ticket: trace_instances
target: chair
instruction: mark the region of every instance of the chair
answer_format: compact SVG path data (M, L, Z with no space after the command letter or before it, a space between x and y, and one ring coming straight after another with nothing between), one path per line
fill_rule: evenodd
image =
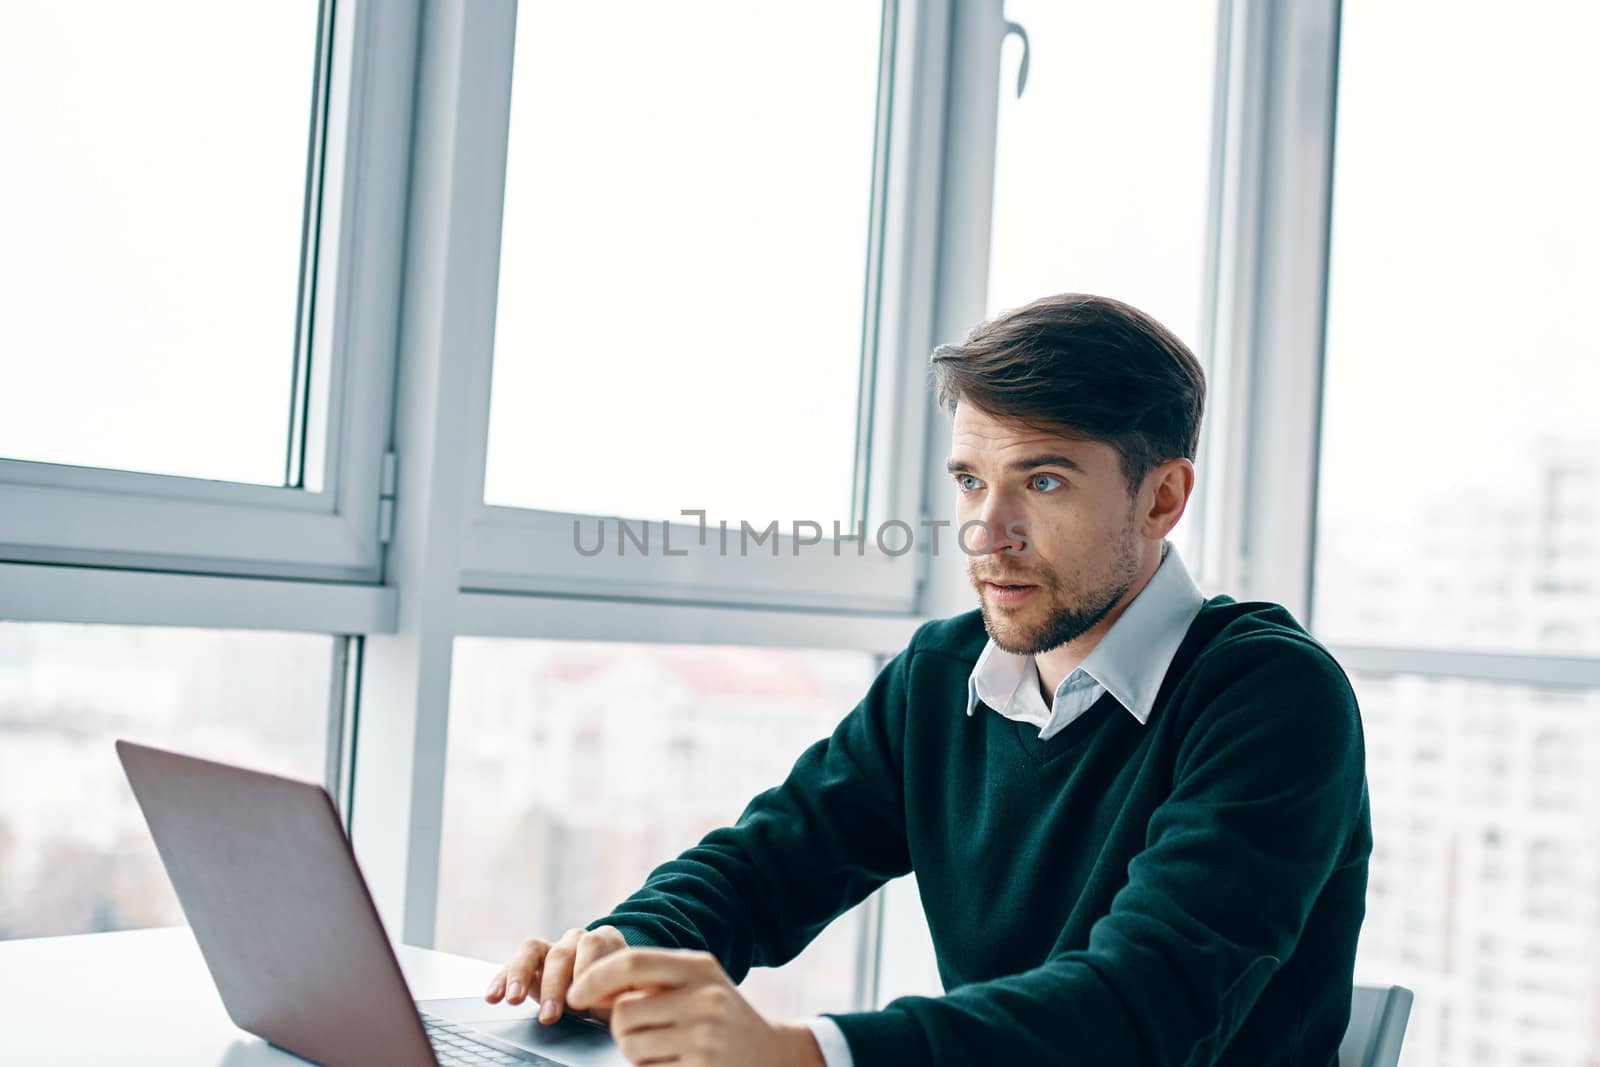
M1338 1067L1393 1067L1397 1064L1414 997L1412 991L1402 986L1377 987L1357 985L1354 989L1350 1021L1339 1049Z

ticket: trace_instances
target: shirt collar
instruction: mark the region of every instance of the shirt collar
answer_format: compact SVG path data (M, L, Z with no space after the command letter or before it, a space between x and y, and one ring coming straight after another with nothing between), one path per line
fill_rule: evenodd
M1086 675L1107 690L1142 724L1147 723L1160 687L1173 656L1205 599L1172 543L1165 541L1162 560L1152 577L1074 672L1064 679L1057 693ZM969 675L967 713L972 716L980 699L1003 714L1024 683L1037 689L1037 669L1032 657L1006 652L989 639Z

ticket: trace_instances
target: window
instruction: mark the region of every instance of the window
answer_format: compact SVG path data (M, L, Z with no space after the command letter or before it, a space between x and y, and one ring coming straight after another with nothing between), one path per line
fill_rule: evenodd
M1078 290L1118 298L1149 312L1199 353L1208 219L1217 3L1177 0L1129 5L1053 0L1006 0L1006 17L1026 29L1030 47L1027 81L1020 99L1015 91L1023 44L1014 35L1005 42L998 122L988 304L990 314L1054 293Z
M0 174L0 457L284 486L290 464L291 426L304 394L295 381L305 211L308 198L308 132L316 73L319 11L317 0L297 0L252 8L246 20L237 7L192 0L157 4L25 4L8 6L0 35L0 134L9 161Z
M1583 137L1600 83L1580 44L1600 30L1600 15L1583 5L1531 4L1512 20L1439 2L1396 6L1346 0L1341 15L1312 617L1319 638L1348 647L1366 722L1375 834L1389 849L1373 862L1357 979L1407 984L1418 992L1406 1059L1418 1065L1453 1063L1472 1053L1521 1062L1589 1062L1600 1048L1593 1031L1565 999L1600 996L1594 975L1543 955L1552 942L1590 960L1600 948L1600 924L1592 904L1600 747L1600 690L1531 685L1545 668L1514 653L1590 656L1600 649L1600 522L1591 502L1600 492L1599 435L1587 397L1600 387L1596 344L1575 313L1600 280L1587 248L1600 236L1600 213L1589 190L1600 181L1600 157ZM1499 982L1516 986L1519 1014L1488 1017L1463 997L1467 988ZM1362 663L1404 663L1399 645L1464 678L1361 674ZM1493 672L1528 678L1528 685L1470 678ZM1395 854L1424 859L1409 871L1395 864ZM1405 917L1408 902L1432 920L1421 924Z
M1592 125L1600 78L1585 45L1600 33L1600 10L1590 5L1536 4L1520 7L1516 18L1444 2L1392 5L1350 0L1342 10L1315 603L1318 634L1335 641L1589 655L1600 651L1600 538L1600 430L1591 399L1600 388L1600 347L1583 311L1600 285L1600 265L1590 251L1600 240L1600 158L1592 138L1573 134Z
M1537 962L1518 972L1516 958L1535 956L1551 943L1569 947L1575 960L1600 958L1600 913L1592 907L1593 887L1600 883L1600 791L1572 788L1559 808L1549 806L1543 778L1549 737L1564 738L1563 776L1583 786L1600 779L1600 690L1562 691L1450 679L1356 674L1354 678L1369 743L1367 769L1376 846L1369 869L1368 907L1357 960L1357 981L1405 985L1416 991L1418 1010L1406 1039L1408 1063L1453 1063L1450 1041L1488 1040L1519 1053L1558 1049L1561 1063L1589 1062L1596 1050L1583 1015L1566 1010L1567 996L1600 996L1593 971ZM1521 973L1553 984L1519 994L1517 1006L1561 1021L1532 1033L1515 1027L1510 1021L1486 1019L1465 999L1471 986L1514 978ZM1438 763L1424 778L1405 751L1427 713L1438 713ZM1439 1016L1453 1006L1459 1030L1447 1033ZM1510 728L1505 739L1490 739L1489 718ZM1379 738L1396 742L1385 759L1371 742ZM1509 756L1498 764L1489 755L1496 750Z
M863 697L875 674L872 655L789 649L460 638L456 639L440 865L437 948L489 959L503 959L529 935L552 940L605 914L640 886L654 867L675 857L718 826L732 825L751 798L782 781L803 749L832 730ZM779 969L755 968L741 987L762 1011L797 1016L820 1010L849 1010L857 973L858 912L837 919L796 960Z
M380 580L391 419L416 57L415 11L404 6L299 0L255 11L188 0L134 5L102 2L85 5L26 5L0 18L0 93L28 104L0 114L0 135L25 163L0 172L0 508L0 559L30 563L356 583Z
M183 916L112 745L118 737L315 781L323 781L337 639L319 635L167 628L0 622L0 938L48 936L182 923Z
M882 11L858 0L778 7L727 1L688 5L616 0L602 6L522 3L517 18L485 496L487 504L679 522L683 508L762 528L772 519L850 523L862 371L862 325Z

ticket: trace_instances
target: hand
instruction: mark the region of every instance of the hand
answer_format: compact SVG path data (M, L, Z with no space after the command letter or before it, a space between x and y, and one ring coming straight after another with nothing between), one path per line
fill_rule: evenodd
M601 926L592 931L574 928L569 930L554 944L533 937L524 942L512 962L494 977L484 997L490 1003L520 1004L536 991L543 1005L538 1018L542 1023L551 1024L561 1017L568 1001L568 990L575 976L583 974L594 961L627 947L621 932L612 926ZM588 1014L603 1022L609 1022L609 1008Z
M779 1067L824 1064L819 1048L805 1025L771 1023L755 1010L738 991L711 953L693 950L662 948L626 948L588 966L567 991L568 1004L577 1009L609 1009L610 1030L625 1057L635 1064L666 1060L687 1067L743 1067L752 1063Z

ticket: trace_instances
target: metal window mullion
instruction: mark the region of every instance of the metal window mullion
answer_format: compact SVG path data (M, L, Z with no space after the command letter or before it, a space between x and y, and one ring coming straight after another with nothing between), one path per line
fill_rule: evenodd
M1212 107L1200 313L1200 330L1197 355L1207 372L1208 393L1215 388L1218 367L1217 338L1219 321L1226 193L1229 186L1229 105L1232 74L1234 0L1218 0L1216 33L1213 49ZM1212 396L1208 396L1207 409L1196 458L1197 481L1187 515L1187 528L1192 531L1192 558L1196 579L1204 589L1214 584L1206 568L1208 563L1207 540L1208 513L1221 506L1216 494L1219 481L1210 475L1212 440L1219 440Z
M1233 592L1244 587L1245 516L1248 510L1250 354L1253 349L1262 226L1263 119L1267 90L1267 41L1265 8L1249 0L1234 0L1226 4L1226 71L1219 72L1226 89L1216 102L1221 136L1214 302L1205 433L1198 464L1209 482L1198 517L1201 521L1199 572L1207 588Z
M395 591L372 585L250 577L172 573L87 566L0 562L0 618L21 621L45 621L111 625L176 626L323 633L384 632L394 630L397 607Z
M336 636L330 685L324 785L333 800L346 834L351 834L353 785L355 768L356 735L359 721L362 661L365 636L360 633Z
M506 156L515 14L514 4L449 1L424 5L417 31L414 110L404 278L393 416L393 450L400 456L394 498L394 532L385 560L385 583L400 595L395 633L369 637L363 646L351 811L352 839L378 908L393 936L411 945L432 946L435 927L456 602L471 515L481 508L488 377L493 345L494 281Z
M1329 644L1329 650L1347 671L1372 675L1414 675L1440 679L1453 679L1543 687L1600 688L1600 656L1586 657L1443 649Z
M858 934L855 973L853 977L852 1011L874 1011L879 985L879 970L882 953L882 937L885 890L881 887L866 898L858 907Z
M1276 600L1303 621L1309 617L1321 397L1337 41L1338 0L1318 0L1282 5L1253 0L1242 7L1243 67L1236 82L1245 95L1236 104L1238 182L1235 192L1236 226L1224 231L1237 256L1222 281L1234 287L1219 316L1228 323L1220 350L1228 366L1225 460L1236 464L1226 471L1225 509L1211 528L1222 533L1208 551L1227 592L1243 599Z
M882 383L878 320L883 306L884 288L883 256L887 221L886 203L889 193L889 176L895 106L895 66L900 0L883 0L880 21L880 45L867 244L860 339L860 369L858 381L857 433L850 522L866 519L872 514L869 504L869 486L873 477L893 476L893 472L875 471L872 463L875 401Z
M329 690L326 709L323 786L334 800L343 818L347 809L342 799L343 787L348 778L343 761L347 716L347 692L349 683L351 642L352 638L347 635L335 635L332 642Z
M327 157L325 140L328 127L330 69L333 55L333 0L323 0L319 6L308 137L305 184L303 199L299 278L290 382L288 433L284 485L293 488L304 488L307 422L310 398L310 341L313 325L315 298L316 245L319 238L324 165Z
M853 1003L853 1011L871 1011L876 1009L881 986L885 917L888 902L887 884L871 894L861 907ZM890 660L890 654L881 653L874 657L874 674L881 672Z
M546 640L562 639L857 650L893 654L903 649L922 618L914 615L827 611L612 597L460 592L450 609L456 635Z
M312 279L303 471L308 489L332 494L351 531L372 554L374 576L380 573L382 552L378 537L380 482L390 439L409 189L418 0L395 0L382 4L333 0L335 32L349 35L345 64L333 67L326 124L324 177L318 208L319 235Z
M901 40L909 54L896 73L906 87L896 103L905 134L896 160L905 168L896 185L902 199L889 207L902 221L890 233L890 277L898 285L886 323L899 364L900 424L895 471L920 519L953 521L952 499L939 459L949 448L950 420L937 406L926 384L926 358L938 342L960 339L986 312L1001 53L1006 27L1002 0L923 0L910 9ZM887 942L896 931L927 930L923 918L909 914L917 899L897 881L875 893L874 911L864 916L856 986L859 1010L874 1010L884 995L906 991L884 988L887 952L903 955L908 946ZM953 615L970 607L962 553L951 550L951 526L942 542L941 555L927 560L924 579L918 583L915 612L919 618Z
M891 76L888 146L884 182L881 284L875 322L877 359L866 515L876 522L895 518L915 525L923 516L923 474L928 462L927 418L928 414L927 356L933 345L939 279L938 256L946 129L946 85L950 62L952 13L948 0L903 0L897 6ZM930 562L923 550L930 544L919 528L915 566L909 577L908 610L920 610Z
M1001 54L1006 32L1002 0L929 4L928 68L919 84L925 93L938 93L941 138L937 141L936 171L938 178L932 193L936 208L933 293L922 360L935 344L960 340L986 314L998 116ZM954 498L940 460L950 446L950 419L925 387L919 390L924 417L921 516L951 522L947 535L955 530ZM939 558L930 560L926 580L919 593L918 613L926 617L949 616L972 607L962 552L947 541ZM933 23L934 14L943 16L943 25Z

